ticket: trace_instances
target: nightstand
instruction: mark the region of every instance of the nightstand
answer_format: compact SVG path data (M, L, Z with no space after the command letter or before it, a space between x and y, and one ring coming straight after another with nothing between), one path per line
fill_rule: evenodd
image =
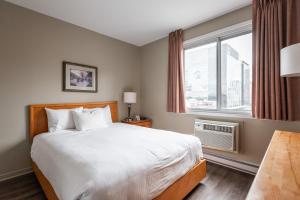
M152 120L150 119L144 119L146 120L132 121L123 120L120 122L125 123L127 123L128 124L140 126L145 127L151 128L152 126Z

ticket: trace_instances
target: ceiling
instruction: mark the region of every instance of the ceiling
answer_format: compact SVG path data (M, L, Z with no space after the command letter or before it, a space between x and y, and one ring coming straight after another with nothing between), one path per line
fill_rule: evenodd
M82 27L132 44L137 46L141 46L166 36L172 31L179 28L187 28L216 17L251 4L251 0L7 0L7 1L38 12Z

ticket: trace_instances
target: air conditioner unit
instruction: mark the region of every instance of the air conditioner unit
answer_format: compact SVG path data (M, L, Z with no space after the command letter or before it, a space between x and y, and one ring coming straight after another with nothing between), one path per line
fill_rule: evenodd
M238 153L239 130L239 123L224 122L216 121L210 121L206 120L196 119L195 121L194 128L194 132L195 136L199 138L204 148L216 149L219 150L233 152Z

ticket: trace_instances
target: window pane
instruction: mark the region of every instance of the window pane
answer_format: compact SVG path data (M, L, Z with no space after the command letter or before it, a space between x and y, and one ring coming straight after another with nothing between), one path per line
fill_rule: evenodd
M188 109L217 109L217 103L216 84L217 84L216 77L216 52L217 42L208 44L204 45L194 48L185 50L184 54L185 66L185 85L186 105Z
M251 33L221 41L221 108L224 109L237 110L241 111L245 110L246 111L251 110L251 103L252 69L252 34Z

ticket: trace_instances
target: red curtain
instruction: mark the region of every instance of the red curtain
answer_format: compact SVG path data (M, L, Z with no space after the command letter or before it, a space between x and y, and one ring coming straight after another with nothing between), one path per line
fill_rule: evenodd
M168 86L167 107L167 111L169 112L184 113L185 111L184 85L184 81L183 60L183 30L180 29L170 33L169 36L169 53L168 60Z
M284 78L280 76L280 50L286 46L300 42L300 0L254 0L253 3L253 81L252 108L253 116L257 118L279 120L300 120L300 78Z

